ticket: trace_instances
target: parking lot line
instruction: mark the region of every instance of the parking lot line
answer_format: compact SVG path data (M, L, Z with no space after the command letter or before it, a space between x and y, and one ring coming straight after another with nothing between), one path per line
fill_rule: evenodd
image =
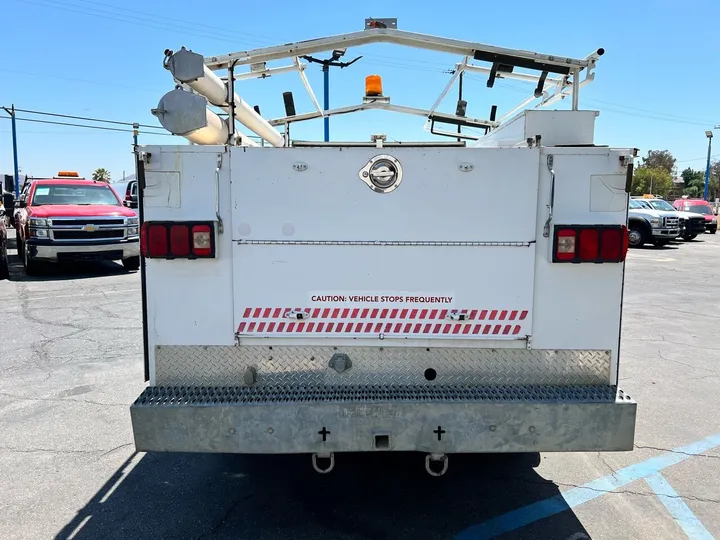
M683 530L690 540L713 540L714 537L711 535L687 505L667 481L660 473L656 473L645 478L645 480L650 486L663 504L668 510L674 519Z
M657 474L663 469L720 446L720 432L701 440L627 467L581 486L570 489L546 500L540 501L491 519L485 522L468 528L456 535L456 540L478 540L492 537L515 530L540 520L576 507L631 483Z

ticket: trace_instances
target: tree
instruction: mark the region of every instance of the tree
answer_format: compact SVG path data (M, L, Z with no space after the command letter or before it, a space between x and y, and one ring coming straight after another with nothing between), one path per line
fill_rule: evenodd
M682 176L685 182L685 186L684 195L694 198L702 198L704 194L705 180L705 170L693 170L689 168L683 171ZM708 190L708 199L712 201L719 196L718 185L720 177L720 161L716 161L711 164L710 176Z
M110 172L104 168L99 168L92 172L92 180L97 181L109 183L111 178Z
M643 162L642 166L652 169L657 168L663 169L671 175L675 166L676 160L668 150L649 150L647 156L647 157L642 158Z
M672 176L669 171L660 167L652 168L642 165L635 170L631 189L633 195L656 194L665 198L673 186Z
M716 160L710 164L711 166L709 188L709 200L714 201L715 199L720 197L720 160Z
M681 172L681 176L684 180L685 188L689 188L692 183L698 179L704 180L704 171L693 170L692 168L687 168Z

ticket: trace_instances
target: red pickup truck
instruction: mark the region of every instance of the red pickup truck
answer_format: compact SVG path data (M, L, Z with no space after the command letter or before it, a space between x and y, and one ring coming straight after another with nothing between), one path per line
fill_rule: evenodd
M672 206L677 210L696 213L703 214L705 219L705 225L706 231L712 234L716 234L718 225L717 224L717 216L714 215L712 207L708 202L702 199L686 199L682 198L674 201Z
M106 183L83 179L73 172L64 172L54 178L38 179L28 179L19 198L15 215L15 226L17 235L18 253L28 274L33 274L42 262L70 262L94 260L121 260L124 267L129 270L137 270L140 264L139 249L139 220L135 211L125 207L115 191Z

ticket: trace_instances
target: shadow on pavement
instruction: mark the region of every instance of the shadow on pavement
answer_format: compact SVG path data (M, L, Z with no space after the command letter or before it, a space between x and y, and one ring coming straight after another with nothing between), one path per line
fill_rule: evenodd
M134 538L292 540L318 539L345 540L449 539L467 528L524 506L556 496L559 492L557 486L539 476L534 470L540 455L450 455L448 474L439 478L431 477L424 471L424 454L389 453L357 454L336 454L335 470L325 476L312 471L310 455L278 456L247 456L220 454L158 454L132 455L56 537L86 540ZM570 509L506 534L504 538L588 539L589 535Z
M94 262L67 264L47 264L41 265L37 274L31 276L26 273L24 269L21 261L17 255L9 255L10 280L18 282L57 281L82 279L125 274L129 273L121 264L113 261Z

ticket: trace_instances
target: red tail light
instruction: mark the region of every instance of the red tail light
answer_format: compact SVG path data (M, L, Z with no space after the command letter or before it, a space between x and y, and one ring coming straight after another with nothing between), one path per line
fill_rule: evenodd
M176 257L187 257L190 253L189 228L187 225L178 224L170 226L170 239L171 253Z
M147 250L151 257L166 257L168 254L168 245L167 230L161 226L149 226L147 232Z
M555 227L553 250L553 262L562 262L581 263L585 262L602 263L623 262L626 257L628 246L627 228L623 226L601 225L569 225Z
M170 259L181 258L190 259L215 257L215 249L214 228L212 223L180 222L147 222L142 225L140 238L141 252L145 258L161 258Z
M580 231L579 240L579 257L581 261L588 262L593 262L598 258L599 240L600 235L598 230L594 229L585 229Z

